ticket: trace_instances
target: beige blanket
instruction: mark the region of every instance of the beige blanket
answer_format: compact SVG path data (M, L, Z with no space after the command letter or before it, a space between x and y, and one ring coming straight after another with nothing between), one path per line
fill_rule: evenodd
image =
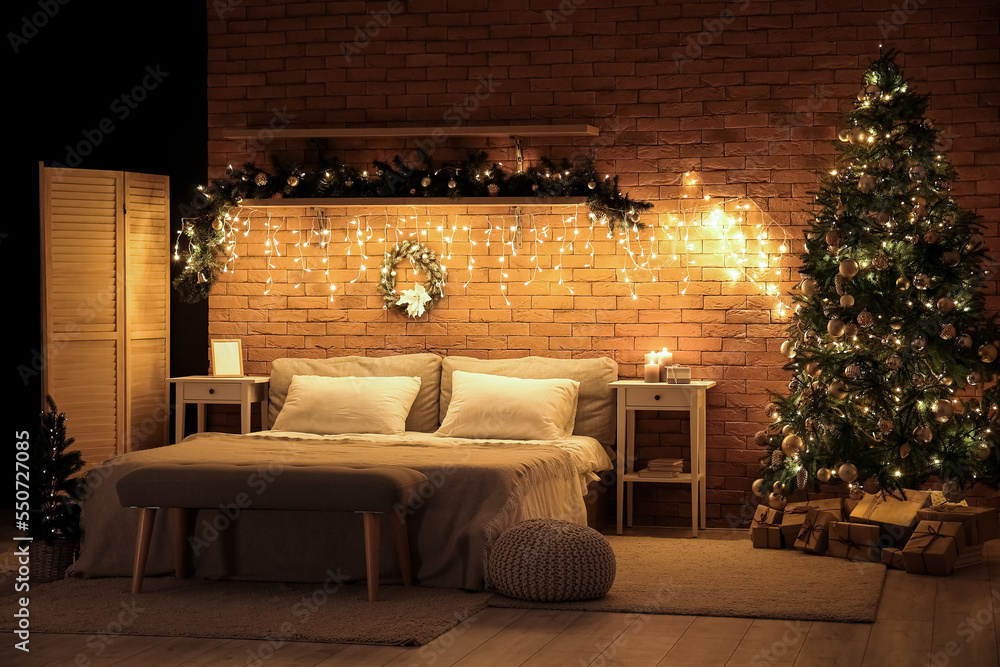
M331 439L292 435L234 435L209 433L192 435L180 444L122 455L89 472L82 516L84 536L80 555L70 574L87 577L130 576L139 511L119 505L115 483L124 473L152 462L238 462L250 464L246 498L227 499L219 509L198 511L192 542L196 577L291 581L322 581L334 572L361 580L365 576L361 515L343 513L252 511L252 498L257 489L289 466L320 464L363 466L398 465L422 471L430 481L413 504L408 522L415 577L420 585L480 590L486 588L485 563L491 543L507 526L539 515L585 522L580 480L594 464L592 453L580 453L578 443L500 442L400 436L343 436ZM167 516L162 512L157 516L146 576L173 573ZM382 579L390 584L400 578L388 530L383 532Z

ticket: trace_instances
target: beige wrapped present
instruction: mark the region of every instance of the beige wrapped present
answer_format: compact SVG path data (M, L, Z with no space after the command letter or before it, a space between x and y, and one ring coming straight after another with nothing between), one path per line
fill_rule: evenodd
M902 551L905 569L908 573L946 576L951 573L957 561L959 552L965 548L964 530L962 524L955 522L920 521Z
M878 525L882 535L888 538L883 546L894 546L901 547L906 544L918 521L917 512L930 503L930 492L905 490L896 492L905 494L905 501L887 494L866 494L850 514L850 522Z
M880 530L878 526L847 522L833 522L830 527L826 555L858 561L880 562L879 536Z
M816 500L804 502L790 503L785 507L781 522L784 543L790 546L797 540L806 516L810 509L817 509L825 511L835 516L836 521L843 520L842 503L839 498Z
M827 550L830 525L837 521L837 514L811 507L807 513L794 545L797 548L809 553L822 554Z
M905 567L903 559L902 550L894 547L881 549L881 562L889 568L901 570L905 570Z
M752 544L753 548L759 548L782 549L782 535L780 527L775 525L762 525L751 527L750 532Z
M958 522L963 525L967 544L972 545L981 544L997 537L997 520L998 514L996 508L974 507L952 503L944 503L939 505L922 509L918 511L917 515L920 520Z

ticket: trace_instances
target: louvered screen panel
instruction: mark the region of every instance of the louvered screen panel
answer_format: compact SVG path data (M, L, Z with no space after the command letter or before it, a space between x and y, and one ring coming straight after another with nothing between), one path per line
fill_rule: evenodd
M170 414L169 398L166 380L169 370L169 259L170 255L169 206L169 178L162 176L125 173L126 243L126 296L128 404L129 428L126 438L126 451L167 445Z
M67 434L74 437L88 469L119 453L123 434L124 386L121 380L124 355L122 285L119 269L123 262L124 248L121 243L123 224L120 172L110 172L43 168L40 173L43 259L43 332L46 361L43 371L43 392L52 395L60 410L67 415Z

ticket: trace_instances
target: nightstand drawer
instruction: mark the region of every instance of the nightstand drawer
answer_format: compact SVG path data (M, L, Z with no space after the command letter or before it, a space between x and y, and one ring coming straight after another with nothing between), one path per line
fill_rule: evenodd
M660 386L642 387L633 386L626 389L626 409L644 408L689 410L690 406L690 399L687 391L678 391L672 388Z
M212 383L188 382L183 384L183 400L192 401L241 401L241 385L234 383Z

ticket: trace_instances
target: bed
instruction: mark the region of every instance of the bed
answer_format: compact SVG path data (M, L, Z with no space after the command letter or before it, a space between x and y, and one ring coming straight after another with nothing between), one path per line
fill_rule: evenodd
M609 359L562 360L534 357L511 360L490 360L417 354L375 358L278 359L273 362L270 387L270 420L277 428L283 406L288 416L296 396L297 376L341 378L421 378L401 432L327 434L281 429L242 435L211 433L194 434L177 445L119 455L88 474L82 516L84 535L80 554L69 574L82 577L130 576L138 512L119 506L114 483L125 473L149 463L198 462L238 462L248 467L247 496L214 510L199 510L192 538L196 578L314 582L336 576L364 579L360 518L349 513L252 511L252 497L287 466L328 464L355 466L404 465L426 474L429 483L406 506L415 576L419 585L483 590L489 586L485 564L492 542L509 526L531 518L556 518L587 524L587 510L584 500L588 485L613 466L609 455L614 437L614 398L607 384L617 378L617 365ZM477 414L477 437L456 437L447 428L461 410L471 376L568 380L577 385L572 423L561 436L540 439L481 437L505 433L504 414L496 424ZM146 575L172 573L167 521L159 521L155 527ZM399 579L394 563L384 562L382 577L387 584Z

